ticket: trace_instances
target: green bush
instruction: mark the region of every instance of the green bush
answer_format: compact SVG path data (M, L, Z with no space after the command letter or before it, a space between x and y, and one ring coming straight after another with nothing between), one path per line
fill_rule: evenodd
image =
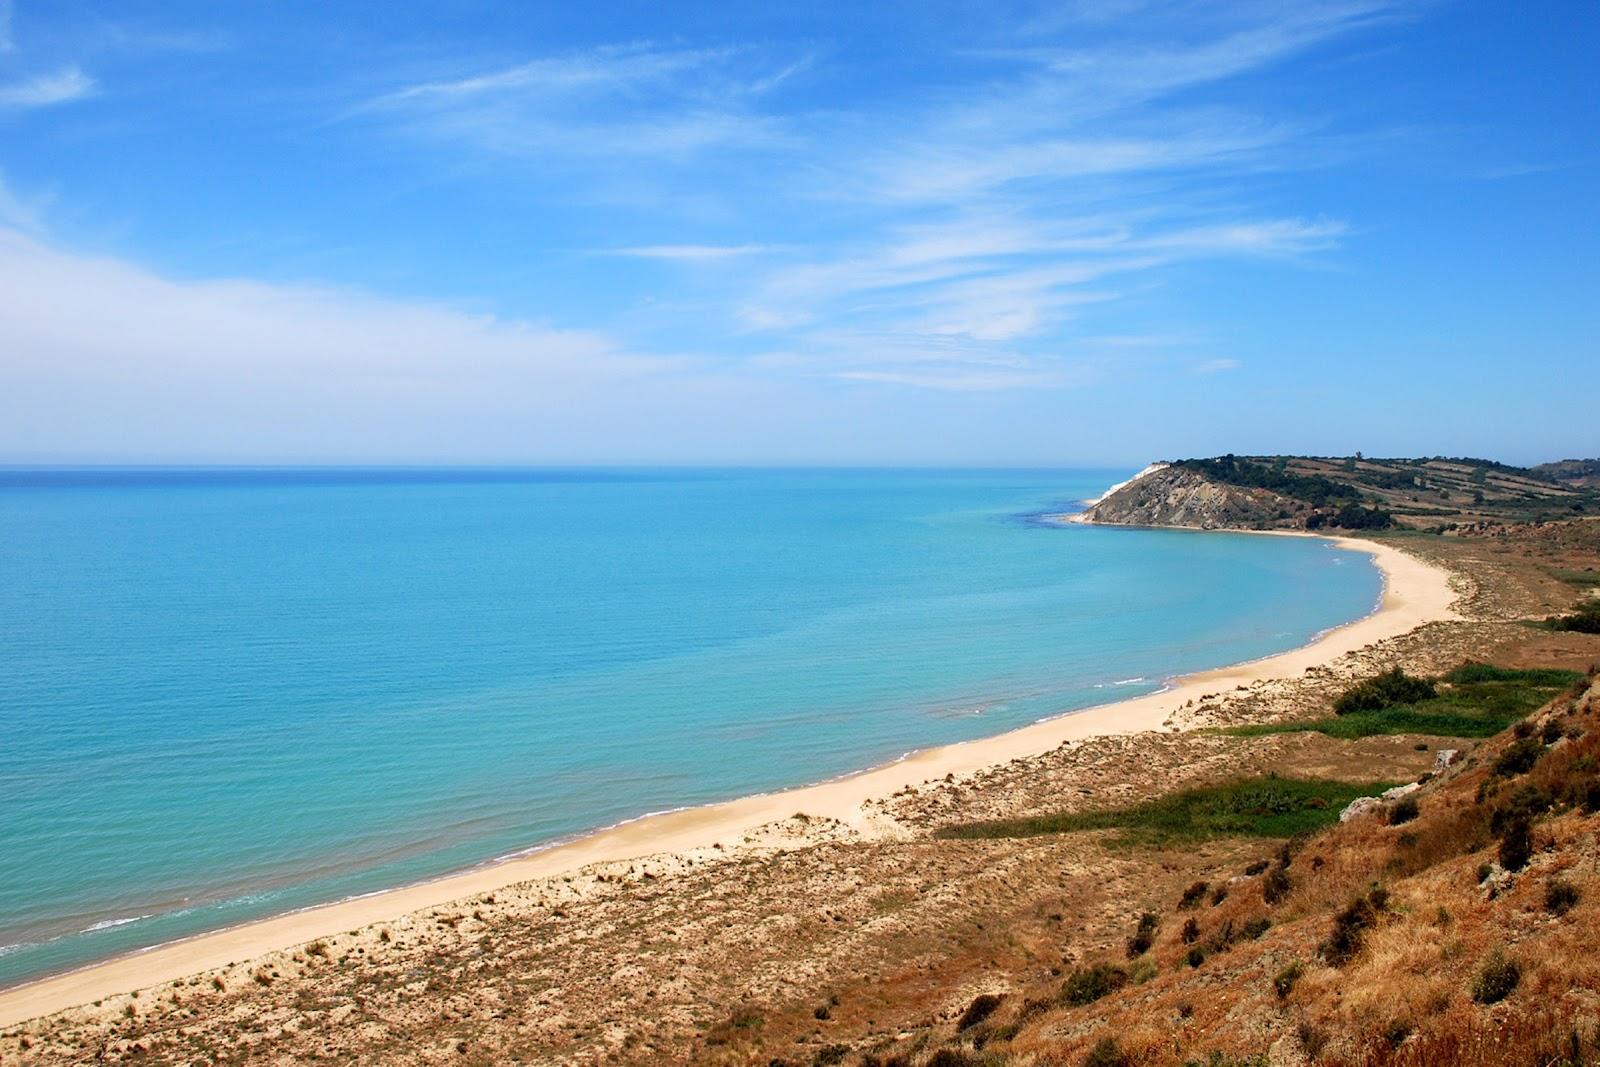
M1368 711L1357 711L1323 718L1225 728L1218 732L1232 735L1252 736L1313 730L1337 738L1352 739L1369 736L1413 733L1452 737L1489 737L1529 714L1583 677L1575 672L1546 669L1518 670L1470 662L1444 676L1449 684L1430 699Z
M1565 915L1580 899L1579 891L1571 883L1559 878L1551 880L1546 886L1545 899L1545 906L1548 911L1558 916Z
M1485 961L1474 978L1470 990L1472 999L1478 1003L1486 1005L1501 1002L1514 991L1520 981L1521 969L1515 961L1508 959L1500 949L1496 948Z
M1544 752L1544 746L1541 741L1530 737L1525 737L1508 746L1496 759L1492 767L1493 774L1502 777L1510 777L1522 774L1532 769Z
M1505 827L1498 850L1498 860L1501 867L1508 871L1517 872L1525 868L1530 860L1532 851L1531 832L1529 821L1525 818L1517 818Z
M1137 958L1147 952L1153 943L1154 935L1159 923L1158 917L1153 913L1147 912L1140 916L1134 935L1127 940L1126 947L1126 954L1129 959Z
M1377 507L1365 508L1354 501L1341 506L1332 518L1333 523L1339 527L1352 530L1365 529L1386 529L1394 525L1392 514L1386 510Z
M1074 1006L1083 1006L1094 1002L1122 987L1127 981L1127 971L1103 962L1087 968L1076 968L1063 983L1061 998L1065 1003Z
M1490 830L1492 834L1501 835L1509 825L1519 820L1530 822L1536 817L1550 810L1555 802L1546 790L1530 784L1522 784L1493 810L1490 820Z
M1274 905L1283 899L1288 893L1291 887L1291 883L1287 872L1282 866L1272 868L1263 880L1262 887L1264 901L1269 905Z
M1328 939L1320 946L1321 953L1331 966L1339 967L1347 963L1360 951L1366 930L1375 924L1379 915L1387 904L1388 895L1385 890L1376 887L1363 896L1353 901L1336 917Z
M1286 999L1304 972L1303 966L1300 962L1296 961L1283 968L1273 979L1274 990L1279 999Z
M989 1017L1000 1005L1003 1001L1003 996L992 994L980 994L969 1005L958 1022L958 1030L966 1030L976 1025Z
M1561 616L1552 616L1546 620L1545 625L1553 630L1591 634L1600 634L1600 600L1588 600L1578 606L1572 613Z
M1116 1041L1109 1037L1102 1037L1094 1046L1083 1062L1083 1067L1131 1067L1133 1061L1131 1057L1122 1051Z
M1341 716L1359 712L1376 711L1400 705L1417 703L1437 696L1437 689L1432 681L1408 675L1402 668L1395 668L1360 683L1348 690L1335 701L1334 712Z

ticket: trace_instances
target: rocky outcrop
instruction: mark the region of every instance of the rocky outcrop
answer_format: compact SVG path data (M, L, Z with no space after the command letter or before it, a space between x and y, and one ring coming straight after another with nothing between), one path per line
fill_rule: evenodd
M1196 470L1176 465L1147 468L1141 475L1106 494L1083 513L1083 521L1124 525L1188 527L1202 529L1233 528L1241 529L1304 528L1305 505L1265 489L1236 486L1215 482Z

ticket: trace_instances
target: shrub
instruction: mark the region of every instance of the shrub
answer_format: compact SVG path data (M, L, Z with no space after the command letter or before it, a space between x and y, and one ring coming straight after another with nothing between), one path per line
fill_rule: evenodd
M1329 1037L1326 1031L1314 1026L1308 1021L1301 1021L1297 1026L1297 1036L1307 1056L1313 1059L1317 1058L1328 1043Z
M1264 917L1256 917L1247 921L1243 928L1243 936L1251 940L1256 940L1263 936L1271 926L1271 921Z
M1351 502L1340 507L1333 519L1336 525L1346 529L1384 529L1394 525L1391 513L1375 506L1369 509L1361 507L1358 503Z
M1490 826L1491 833L1499 834L1516 821L1530 821L1535 817L1546 812L1553 806L1554 800L1547 791L1530 784L1524 784L1518 788L1500 805L1491 813Z
M1190 947L1185 956L1185 962L1192 968L1197 968L1201 966L1206 958L1206 952L1204 948L1198 945Z
M1419 814L1419 806L1417 800L1412 796L1408 795L1399 799L1389 811L1388 819L1389 825L1400 825L1411 821L1417 818Z
M1211 938L1203 945L1208 953L1227 952L1240 936L1232 918L1226 920Z
M974 999L962 1015L958 1023L958 1030L966 1030L980 1023L991 1015L1000 1005L1003 1001L1004 997L994 994L981 994Z
M1178 904L1179 909L1189 909L1195 907L1208 891L1210 887L1206 881L1197 881L1189 886L1182 895Z
M1141 985L1153 979L1158 974L1158 969L1155 963L1146 956L1135 962L1129 970L1128 978L1132 984Z
M1571 613L1563 616L1552 616L1546 620L1546 626L1553 630L1594 634L1600 634L1600 601L1586 601Z
M1501 839L1498 851L1498 860L1501 867L1508 871L1514 872L1523 870L1531 859L1532 847L1530 825L1526 818L1519 818L1507 826Z
M1214 907L1219 905L1227 898L1229 890L1225 884L1220 884L1212 891L1210 904Z
M1291 883L1286 871L1283 867L1274 867L1264 878L1262 883L1263 897L1267 905L1273 905L1281 901L1288 893L1291 887Z
M1247 876L1254 876L1259 874L1266 870L1269 865L1269 861L1265 860L1259 860L1252 863L1245 868L1243 873Z
M1274 990L1279 999L1286 999L1304 972L1303 965L1297 961L1290 964L1278 972L1273 981Z
M1320 952L1330 965L1337 967L1347 963L1360 951L1365 931L1376 923L1379 914L1387 904L1387 892L1380 888L1375 888L1364 895L1354 900L1335 918L1333 927L1328 937L1320 947Z
M1184 944L1192 944L1197 941L1200 933L1197 921L1191 917L1185 923L1180 934L1181 939Z
M1485 961L1473 979L1470 989L1472 999L1479 1004L1492 1004L1503 1000L1512 993L1520 982L1521 972L1519 965L1506 957L1501 949L1496 948Z
M1550 881L1546 886L1545 899L1545 908L1556 916L1565 915L1580 899L1579 891L1570 882L1557 878Z
M1118 845L1141 845L1240 836L1289 837L1317 830L1336 821L1338 811L1352 800L1387 788L1395 783L1363 783L1264 776L1171 793L1127 807L1055 813L946 826L934 832L939 839L987 839L1110 829L1122 831L1111 841Z
M1063 983L1061 998L1071 1006L1083 1006L1094 1002L1122 987L1127 982L1127 973L1122 968L1099 962L1092 967L1075 969Z
M1544 746L1540 741L1532 738L1522 738L1505 749L1496 759L1492 767L1492 774L1501 777L1510 777L1526 773L1535 765L1544 752Z
M1129 959L1133 959L1144 954L1152 946L1155 932L1159 922L1158 917L1153 913L1147 912L1140 916L1134 935L1129 938L1126 944L1126 954Z
M1349 689L1334 702L1335 714L1344 715L1367 711L1377 711L1398 705L1414 703L1435 697L1438 693L1433 682L1409 675L1402 669L1396 668L1366 680Z
M1116 1041L1109 1037L1102 1037L1093 1047L1083 1062L1083 1067L1131 1067L1133 1061L1131 1057L1122 1051Z

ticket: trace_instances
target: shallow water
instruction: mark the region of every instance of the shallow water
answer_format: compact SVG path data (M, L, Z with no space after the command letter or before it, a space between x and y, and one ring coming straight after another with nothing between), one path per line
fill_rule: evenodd
M6 471L0 486L0 983L244 920L417 880L645 813L823 779L930 746L999 732L1062 711L1153 690L1171 675L1280 652L1373 608L1381 581L1367 558L1307 539L1059 526L1036 520L1127 476L1125 471L751 471L671 470L417 471Z

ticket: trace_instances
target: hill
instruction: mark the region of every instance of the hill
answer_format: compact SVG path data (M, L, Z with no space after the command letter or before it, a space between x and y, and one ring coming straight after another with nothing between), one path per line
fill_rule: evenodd
M1532 473L1552 481L1590 488L1600 488L1600 459L1568 459L1555 462L1540 464L1529 469Z
M1372 530L1394 528L1441 533L1483 524L1543 522L1600 514L1600 487L1587 484L1587 460L1545 466L1566 472L1514 467L1487 460L1460 458L1385 459L1276 456L1229 456L1180 460L1158 465L1091 505L1084 518L1099 523L1207 528Z

